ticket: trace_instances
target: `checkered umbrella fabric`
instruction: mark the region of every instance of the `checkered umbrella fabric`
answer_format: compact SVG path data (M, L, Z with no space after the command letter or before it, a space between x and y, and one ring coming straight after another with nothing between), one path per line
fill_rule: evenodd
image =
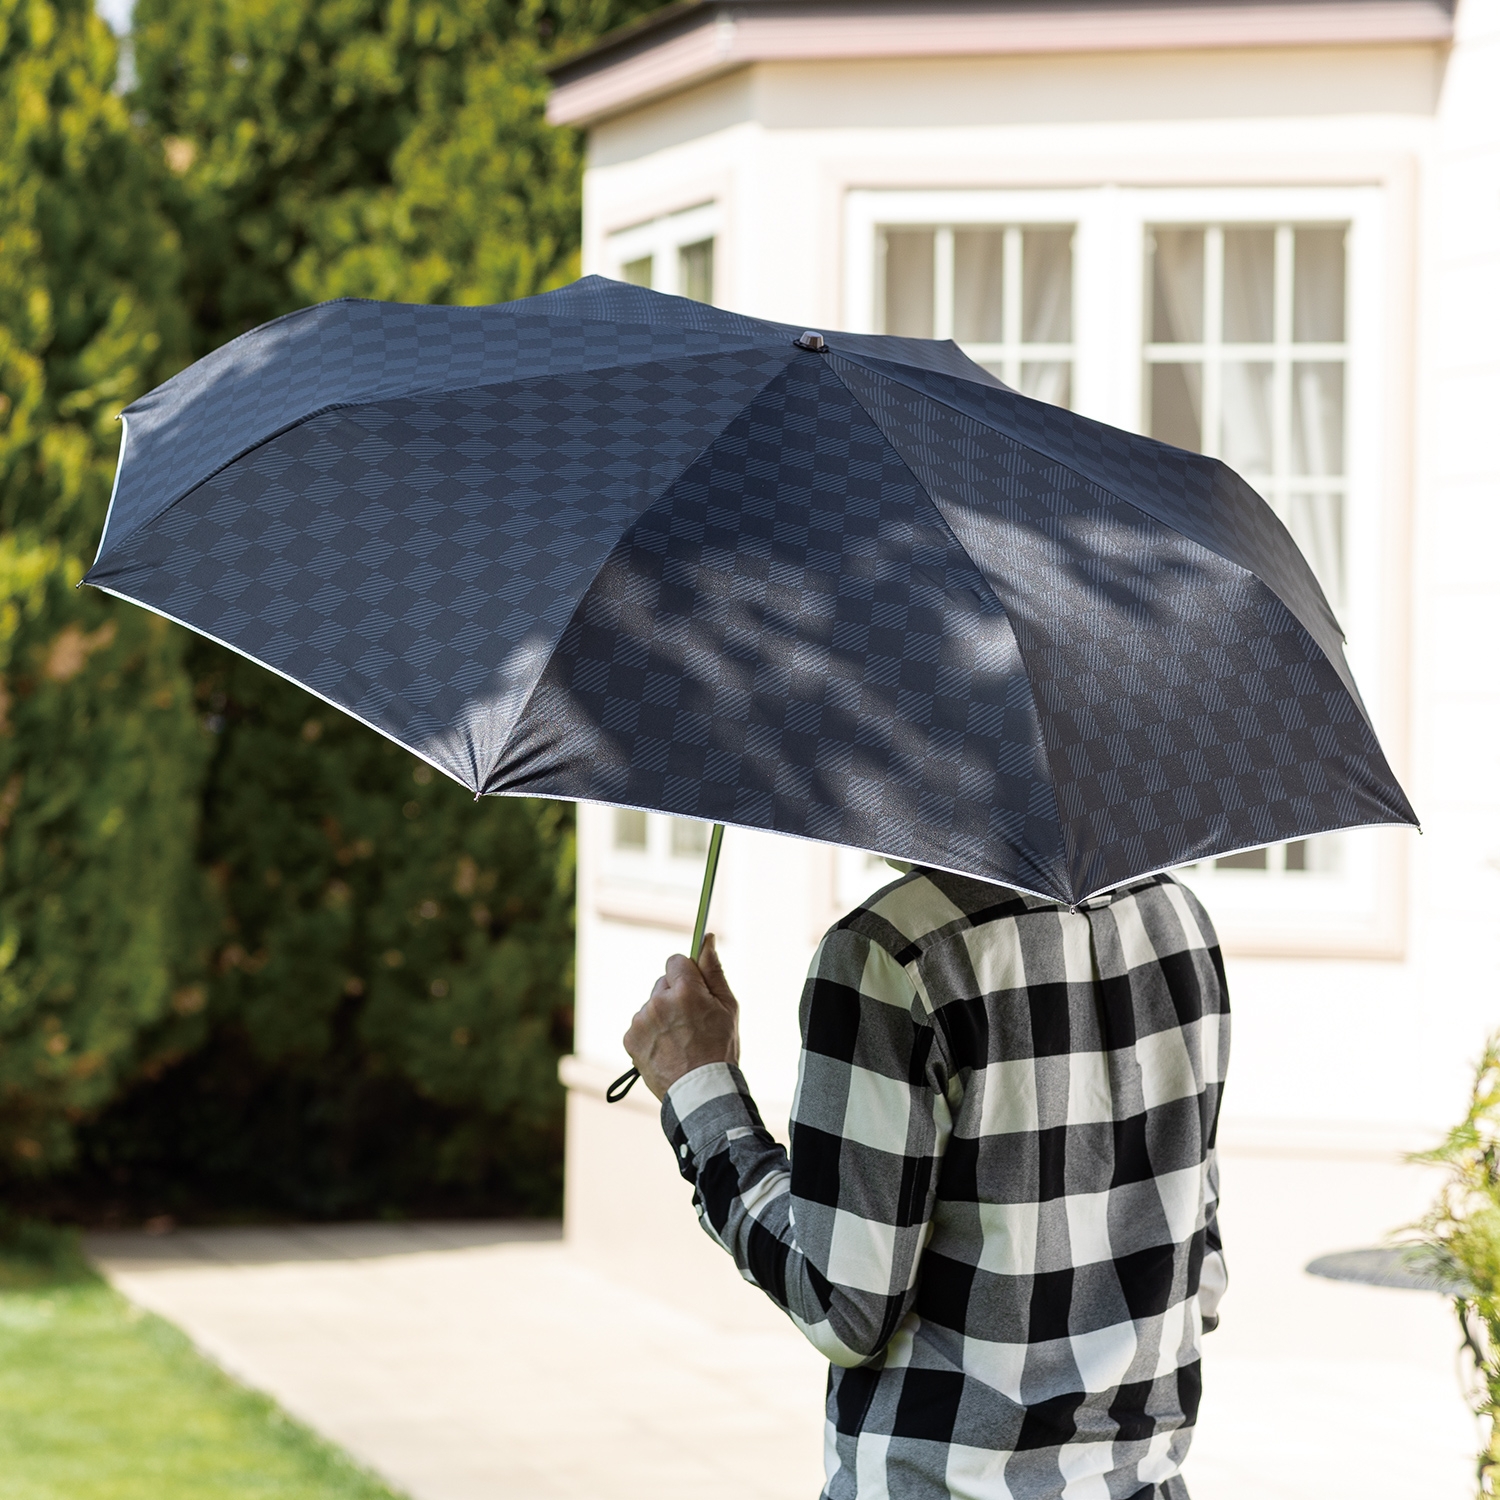
M100 554L85 580L238 649L404 745L473 791L616 803L865 848L1071 903L1142 874L1229 851L1361 824L1415 823L1348 672L1336 619L1293 540L1262 500L1221 463L1111 428L1009 391L949 343L837 333L803 348L798 330L591 276L548 295L480 309L333 301L248 332L132 405Z

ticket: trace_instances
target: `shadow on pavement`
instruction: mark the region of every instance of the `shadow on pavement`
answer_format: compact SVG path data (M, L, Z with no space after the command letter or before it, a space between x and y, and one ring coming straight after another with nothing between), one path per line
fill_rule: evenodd
M326 1261L359 1261L486 1248L507 1243L561 1241L562 1223L554 1220L498 1220L492 1221L347 1224L184 1229L155 1234L144 1230L95 1232L83 1236L84 1248L90 1259L113 1270L148 1271L204 1266L293 1264Z

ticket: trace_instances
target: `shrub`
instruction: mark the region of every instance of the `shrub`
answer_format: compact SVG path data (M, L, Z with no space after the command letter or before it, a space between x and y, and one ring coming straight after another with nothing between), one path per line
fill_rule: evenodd
M0 840L0 1174L26 1178L57 1169L73 1159L78 1122L109 1100L137 1068L201 960L204 899L193 864L198 788L209 744L197 727L180 631L91 591L74 591L105 512L118 436L115 412L185 359L185 324L174 297L179 265L173 229L154 205L153 178L113 84L116 43L87 0L0 0Z
M151 1071L84 1134L85 1169L70 1186L71 1202L128 1216L231 1217L259 1214L316 1218L431 1213L552 1212L560 1201L562 1093L555 1068L572 1035L572 809L569 805L472 796L397 747L251 664L223 653L198 688L217 734L204 803L202 858L210 868L226 912L202 999L205 1043Z
M1477 1462L1479 1494L1494 1495L1500 1474L1500 1264L1500 1031L1489 1038L1476 1071L1473 1093L1466 1117L1435 1150L1413 1156L1412 1161L1445 1166L1450 1174L1434 1206L1416 1228L1414 1262L1454 1287L1454 1305L1472 1368L1468 1397L1486 1435Z
M0 399L10 416L0 444L0 1177L16 1200L76 1218L550 1211L559 1204L562 1096L555 1061L571 1040L572 810L468 795L392 745L265 671L132 608L71 587L99 534L110 484L115 411L184 361L269 318L332 294L468 302L519 297L568 280L577 270L580 143L543 123L544 60L654 6L646 0L138 0L134 21L138 85L127 102L113 92L115 44L85 0L0 0Z

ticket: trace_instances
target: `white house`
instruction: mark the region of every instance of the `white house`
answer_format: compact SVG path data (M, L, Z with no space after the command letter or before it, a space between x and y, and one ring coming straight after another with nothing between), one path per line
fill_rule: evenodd
M1336 603L1356 674L1425 832L1360 831L1226 859L1185 872L1214 913L1228 957L1237 1026L1224 1129L1226 1151L1303 1163L1306 1188L1425 1142L1463 1109L1470 1061L1500 1017L1500 679L1490 654L1500 599L1500 0L1177 0L694 0L613 37L556 72L550 118L588 130L583 269L806 326L953 338L1012 385L1098 418L1222 456L1250 479L1287 522ZM569 1062L568 1235L638 1280L727 1307L744 1292L693 1224L645 1099L608 1109L601 1088L626 1065L618 1039L668 953L686 946L706 830L665 818L581 808L577 1048ZM744 1065L771 1122L783 1123L793 1081L799 980L822 929L888 873L863 855L730 830L712 919L744 1006ZM1412 1214L1394 1166L1371 1188L1370 1221L1324 1223L1327 1237L1373 1233Z

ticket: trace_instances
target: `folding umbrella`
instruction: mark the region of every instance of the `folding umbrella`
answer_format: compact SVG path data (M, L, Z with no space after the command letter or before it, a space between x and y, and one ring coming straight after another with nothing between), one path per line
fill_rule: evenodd
M1271 509L1225 465L1013 393L949 343L810 332L592 277L543 296L491 307L430 307L342 300L295 313L240 337L132 405L99 555L85 580L230 645L400 743L473 791L596 801L855 846L1070 903L1172 865L1359 824L1416 823L1359 698L1328 601Z

